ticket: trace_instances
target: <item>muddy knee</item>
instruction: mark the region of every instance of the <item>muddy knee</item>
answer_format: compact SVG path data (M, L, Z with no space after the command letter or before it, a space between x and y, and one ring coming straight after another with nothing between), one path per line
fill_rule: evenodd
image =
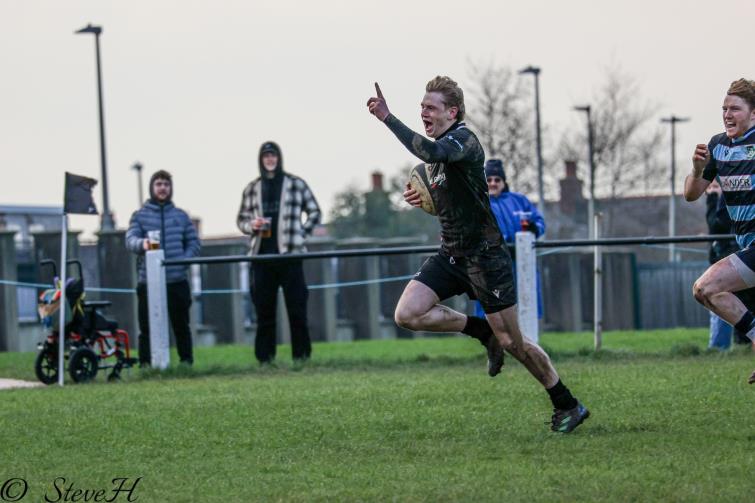
M708 283L705 282L699 279L693 284L693 295L696 300L703 305L707 305L709 302L710 296L715 293Z

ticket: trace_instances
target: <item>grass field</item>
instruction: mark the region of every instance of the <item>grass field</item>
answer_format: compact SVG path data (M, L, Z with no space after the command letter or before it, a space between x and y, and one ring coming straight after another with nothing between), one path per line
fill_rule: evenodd
M491 380L484 372L484 356L478 344L465 338L315 344L313 361L303 368L291 367L287 347L281 347L278 369L258 369L249 347L198 348L194 370L175 369L162 373L132 371L121 383L107 384L101 375L96 384L0 391L0 490L8 479L22 478L28 483L27 501L65 501L63 491L73 482L75 489L111 489L113 477L142 478L131 495L142 501L753 501L755 461L755 387L745 383L755 364L750 351L737 350L724 354L705 352L706 330L605 334L604 352L592 353L590 334L545 334L542 342L550 351L564 380L592 411L592 417L571 435L550 434L545 424L551 413L547 396L521 366L508 360L503 374ZM33 353L0 353L0 377L33 379Z

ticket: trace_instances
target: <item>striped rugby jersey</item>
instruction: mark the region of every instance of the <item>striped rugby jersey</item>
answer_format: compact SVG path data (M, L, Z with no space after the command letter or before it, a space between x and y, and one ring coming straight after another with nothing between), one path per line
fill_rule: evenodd
M704 169L702 177L710 182L717 177L722 189L728 212L733 222L733 227L737 242L741 248L748 248L755 240L755 126L740 137L732 140L722 133L713 137L707 146L712 157Z

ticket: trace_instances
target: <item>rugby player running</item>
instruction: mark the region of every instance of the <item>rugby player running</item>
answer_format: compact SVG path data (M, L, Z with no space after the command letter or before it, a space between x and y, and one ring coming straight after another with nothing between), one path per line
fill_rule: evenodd
M414 132L391 114L379 86L375 84L377 96L368 99L368 111L386 125L412 154L428 164L429 189L440 221L442 242L440 252L427 260L406 287L395 309L395 322L406 329L439 332L461 332L478 339L488 348L488 373L493 376L500 372L503 361L502 347L522 364L546 389L554 407L551 423L552 431L570 433L589 416L589 412L571 393L561 381L548 356L540 347L523 336L519 329L511 260L490 207L484 170L484 151L477 138L462 121L465 113L463 92L452 79L438 76L426 84L426 93L421 103L421 117L429 140ZM443 300L463 293L480 301L487 320L462 314L438 303ZM408 185L403 198L412 206L421 207L420 195Z
M755 286L755 187L752 182L755 171L755 81L742 78L731 83L723 102L722 113L725 132L712 137L708 144L698 144L694 150L692 171L685 179L684 194L686 201L695 201L701 196L714 178L718 178L729 214L733 222L737 242L742 249L709 267L695 283L692 289L695 299L755 342L755 315L735 294ZM751 384L755 383L755 370L747 381Z

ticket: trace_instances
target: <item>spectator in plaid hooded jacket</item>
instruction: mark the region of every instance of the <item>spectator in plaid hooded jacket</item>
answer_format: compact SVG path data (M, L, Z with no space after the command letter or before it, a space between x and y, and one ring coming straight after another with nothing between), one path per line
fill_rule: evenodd
M320 209L306 181L283 171L281 148L275 142L264 142L260 149L258 162L260 175L245 188L237 220L237 226L243 233L251 236L250 244L251 254L275 254L298 253L305 251L304 241L320 220ZM294 360L304 361L310 357L311 345L307 323L307 305L308 291L303 272L301 260L252 264L251 296L257 313L257 332L255 340L255 355L260 363L272 363L276 353L276 325L277 291L279 286L283 288L291 330L292 352ZM307 218L302 222L303 214Z

